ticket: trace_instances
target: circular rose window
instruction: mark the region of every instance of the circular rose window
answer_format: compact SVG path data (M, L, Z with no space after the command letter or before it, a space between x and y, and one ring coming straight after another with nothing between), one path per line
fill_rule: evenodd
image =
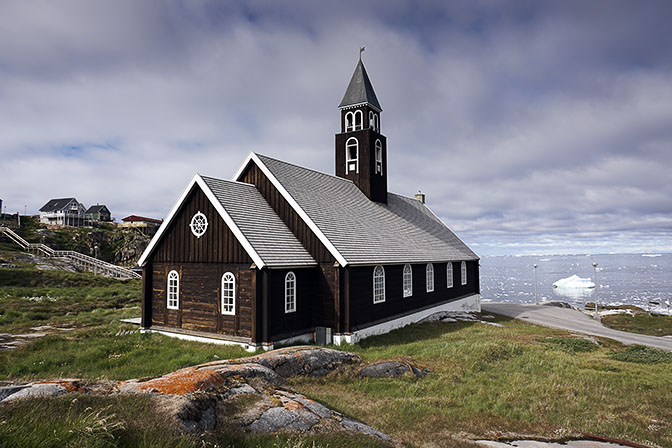
M199 211L192 217L190 225L191 230L194 235L199 238L206 232L208 225L207 219L205 215Z

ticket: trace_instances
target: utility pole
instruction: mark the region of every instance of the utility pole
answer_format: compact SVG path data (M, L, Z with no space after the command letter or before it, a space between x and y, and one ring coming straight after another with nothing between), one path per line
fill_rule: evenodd
M594 267L594 271L595 293L595 319L599 321L600 319L598 308L598 288L599 288L597 280L597 269L598 263L593 261L592 266Z
M533 265L534 269L534 273L535 289L534 288L535 294L535 305L538 305L538 295L537 276L537 264L535 264Z

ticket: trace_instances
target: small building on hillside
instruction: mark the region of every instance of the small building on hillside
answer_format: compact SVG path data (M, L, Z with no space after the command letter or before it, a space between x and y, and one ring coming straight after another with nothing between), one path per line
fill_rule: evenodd
M134 215L130 215L122 219L121 227L136 228L140 230L144 233L152 235L156 232L163 222L162 220Z
M85 213L85 218L87 223L100 222L112 222L111 211L104 205L97 204L91 206Z
M143 274L142 325L146 329L180 337L240 344L251 350L257 347L272 348L274 344L320 339L327 342L350 343L418 321L434 313L449 310L480 310L479 257L428 208L421 193L416 199L387 191L388 158L386 137L381 133L381 108L361 59L339 106L341 132L335 135L335 153L324 155L335 161L335 176L255 153L248 155L231 181L195 174L139 260Z
M45 204L40 210L40 222L46 224L69 226L81 226L85 224L85 219L86 207L74 198L62 198L58 199L52 199Z

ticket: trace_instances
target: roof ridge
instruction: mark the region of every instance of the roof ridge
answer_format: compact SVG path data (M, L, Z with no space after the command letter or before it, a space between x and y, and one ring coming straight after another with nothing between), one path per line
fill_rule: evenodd
M198 174L201 178L205 178L223 182L236 184L246 186L256 187L254 185L246 182L237 181L235 180L224 179L216 177L205 175Z
M263 157L268 159L282 163L313 172L336 179L349 183L354 184L352 180L347 179L331 174L323 172L318 170L293 163L289 162L269 156L258 153L252 152L259 157Z

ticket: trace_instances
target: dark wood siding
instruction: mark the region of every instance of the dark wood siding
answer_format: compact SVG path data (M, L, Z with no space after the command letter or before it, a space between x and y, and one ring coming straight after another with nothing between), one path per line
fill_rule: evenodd
M269 334L271 340L277 340L314 330L315 325L314 320L314 314L322 305L316 301L316 279L318 275L318 268L305 268L303 269L287 269L269 270L269 324L270 329ZM296 312L285 313L285 280L286 274L291 271L296 275Z
M292 208L263 172L258 167L255 163L251 163L241 176L240 180L247 183L254 184L262 195L280 218L318 263L334 263L335 259L314 233Z
M446 263L434 263L434 292L426 292L426 264L412 264L413 280L413 293L411 297L403 298L403 265L385 265L385 284L386 298L385 302L373 304L373 266L349 268L350 272L350 311L349 315L352 330L360 329L379 322L414 312L418 310L461 298L479 292L478 261L467 261L467 285L461 285L460 278L460 262L453 262L453 288L447 288L446 275Z
M208 332L247 338L251 338L253 334L253 314L255 291L255 271L246 264L204 263L154 263L152 273L153 282L151 315L153 325L178 328L187 330ZM221 310L221 279L225 272L232 272L236 279L236 288L235 315L222 315ZM179 310L167 309L167 274L174 269L179 273Z
M200 262L243 263L251 264L252 260L207 198L198 185L194 185L181 208L176 215L157 246L151 258L155 262L190 263ZM199 239L192 233L189 225L193 216L199 211L207 217L208 225L207 231Z

